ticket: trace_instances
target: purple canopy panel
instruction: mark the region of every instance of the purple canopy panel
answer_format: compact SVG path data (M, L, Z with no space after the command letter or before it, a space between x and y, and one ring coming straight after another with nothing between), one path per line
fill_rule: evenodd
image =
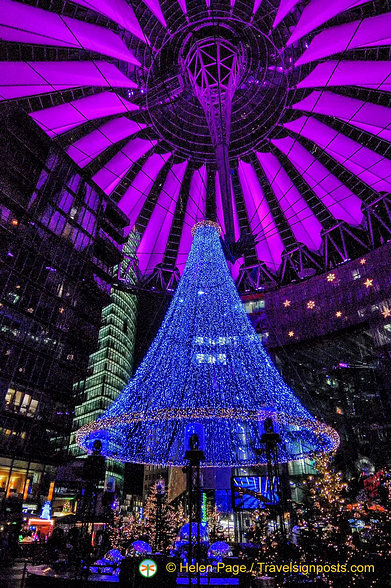
M90 120L121 113L137 110L139 107L112 92L102 92L97 94L69 102L69 103L49 108L29 114L45 132L51 137L61 134Z
M92 62L88 61L64 61L62 62L0 62L0 91L3 99L11 99L31 95L64 90L70 88L88 86L115 87L138 87L135 83L125 76L112 64L101 61Z
M102 14L106 16L130 32L143 41L147 40L139 24L132 8L126 0L71 0L80 5Z
M271 141L281 152L285 154L306 182L329 210L332 215L337 219L345 221L352 225L356 226L361 224L363 216L361 209L362 201L343 184L332 174L311 154L299 143L291 137L286 137L282 139L275 139Z
M256 13L258 10L262 2L262 0L254 0L253 13L253 14L257 14Z
M149 8L154 15L166 29L167 25L158 0L143 0L144 4Z
M219 175L216 171L215 181L216 197L216 213L218 222L222 230L223 235L227 234L226 233L223 210L222 196ZM237 213L236 202L234 196L232 183L232 179L230 176L230 190L232 205L234 229L234 237L235 241L239 239L240 235L240 229L238 217ZM233 277L235 280L238 277L241 264L243 263L243 258L239 258L235 263L229 263L230 270Z
M138 66L142 65L134 55L126 46L120 38L114 33L106 28L90 24L66 17L62 17L78 40L81 47L88 50L118 58Z
M319 250L321 243L321 234L322 226L303 198L300 194L276 156L271 153L261 153L257 152L257 157L264 171L274 193L278 201L286 219L290 225L297 241L305 244L310 250Z
M107 164L95 174L92 178L98 186L102 188L106 194L111 194L111 193L136 161L158 143L158 141L149 141L138 138L135 138L127 143L113 158L109 160Z
M142 167L118 204L120 208L129 218L129 229L132 230L136 222L144 204L163 165L168 161L172 154L170 153L163 154L153 153L147 160Z
M182 182L188 162L184 161L173 165L170 169L156 205L153 211L149 222L145 230L137 251L140 271L145 274L149 273L155 266L163 261L165 251L173 220L177 202L181 188Z
M391 45L391 13L386 13L378 16L371 17L360 21L355 21L326 29L314 37L310 44L308 49L302 54L296 62L296 65L300 65L324 58L337 53L341 53L348 49L350 50L363 47Z
M273 28L277 27L278 25L285 17L301 0L281 0L280 3L275 20L273 24Z
M146 127L147 125L136 122L122 116L104 124L97 129L86 135L72 144L67 150L68 155L81 167L84 167L106 149L115 143L138 132Z
M240 160L238 169L240 182L251 230L255 237L257 243L255 247L258 259L264 261L271 270L276 272L281 262L281 256L284 246L263 193L262 189L254 169L250 164Z
M368 0L328 0L326 3L325 0L311 0L302 13L300 19L287 43L288 47L290 45L329 20L340 13L355 7L368 2Z
M187 14L186 0L178 0L178 2L184 14Z
M362 146L358 143L317 120L310 117L303 116L296 120L285 124L284 127L297 133L309 139L327 152L328 154L367 184L377 191L391 191L391 161L385 158L366 147Z
M352 125L372 133L387 141L391 141L391 109L387 107L348 97L328 91L314 91L305 98L291 107L295 109L309 112L313 112L339 118L347 122Z
M297 85L298 88L310 87L343 86L357 86L386 91L391 91L391 80L389 79L391 74L391 61L340 61L332 60L318 64L312 72Z
M216 209L217 221L221 228L224 235L226 231L223 212L223 207L219 175L216 171L215 181L216 197ZM232 201L234 221L234 235L235 239L238 239L240 235L240 228L237 213L235 200L233 194L232 180L230 177L230 190Z
M193 174L190 185L189 196L187 204L180 242L177 255L176 266L182 274L191 246L193 239L191 232L192 226L199 221L205 219L206 213L206 184L207 178L205 163L201 168L197 169Z
M140 65L138 61L117 35L108 29L71 18L63 16L11 0L0 0L0 38L5 41L68 47L77 47L103 54L135 64Z

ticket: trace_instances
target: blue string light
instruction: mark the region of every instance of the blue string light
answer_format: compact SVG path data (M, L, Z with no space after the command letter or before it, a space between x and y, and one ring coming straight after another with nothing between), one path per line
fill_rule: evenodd
M338 434L330 427L321 423L308 412L285 383L264 349L258 336L250 322L236 289L223 254L217 225L207 220L195 226L193 245L181 280L159 332L133 378L108 410L96 421L78 430L77 441L84 450L91 451L93 442L98 438L102 441L103 454L115 459L131 462L164 465L182 465L184 461L184 441L186 425L199 422L204 427L206 466L245 466L264 462L266 458L255 451L260 448L261 424L267 416L271 416L278 426L281 437L281 461L293 460L336 449L339 443Z

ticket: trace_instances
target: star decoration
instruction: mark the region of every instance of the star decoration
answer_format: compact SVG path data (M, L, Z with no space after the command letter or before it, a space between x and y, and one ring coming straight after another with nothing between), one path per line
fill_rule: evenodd
M387 308L386 309L382 311L382 314L384 318L387 318L391 316L391 309Z
M310 299L307 303L307 309L314 309L316 304L315 305L315 301L311 300Z
M336 317L339 318L342 316L342 312L341 311L337 311L336 313Z
M331 273L327 275L327 281L329 282L333 282L336 278L336 277L335 273Z
M365 287L368 288L372 287L373 285L373 279L371 279L367 278L364 283Z
M360 260L360 264L363 265L366 263L366 258L363 258Z
M287 299L283 302L283 306L286 308L290 307L291 303L291 300Z
M295 334L293 330L291 330L288 332L288 336L291 337L295 336L293 335Z

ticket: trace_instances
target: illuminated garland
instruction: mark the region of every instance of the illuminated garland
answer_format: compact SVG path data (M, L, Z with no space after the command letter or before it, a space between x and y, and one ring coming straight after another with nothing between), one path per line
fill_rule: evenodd
M281 446L281 461L293 460L335 450L339 443L338 434L331 428L315 419L302 405L285 383L264 349L242 304L228 269L219 239L220 228L210 221L201 221L193 229L195 239L181 280L159 332L133 378L108 410L96 421L85 426L78 431L77 442L84 450L91 451L93 441L98 438L102 441L104 454L117 460L160 465L180 465L184 463L184 437L187 424L198 422L204 426L206 466L235 466L263 463L266 457L259 451L262 422L270 415L278 425L283 442Z
M191 231L193 238L195 234L195 233L199 228L206 227L213 227L217 232L220 237L221 237L222 233L221 228L218 223L207 219L198 222L193 226Z

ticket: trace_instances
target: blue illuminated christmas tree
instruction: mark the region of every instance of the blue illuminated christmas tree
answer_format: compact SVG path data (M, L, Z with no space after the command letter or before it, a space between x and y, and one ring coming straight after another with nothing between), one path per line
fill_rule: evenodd
M42 508L40 517L41 519L50 520L51 518L51 502L49 501L45 501Z
M137 463L179 465L184 463L184 439L186 427L197 422L203 426L205 439L205 465L222 466L250 465L263 462L266 458L259 453L261 431L260 424L270 416L278 427L282 438L280 453L281 461L297 459L319 452L330 452L338 446L339 437L333 429L315 419L303 406L283 380L264 349L247 315L230 274L221 245L218 225L204 220L193 228L194 240L183 275L162 325L146 356L133 377L114 403L99 419L79 430L77 441L86 451L91 451L93 442L99 438L102 442L104 454L115 459Z

